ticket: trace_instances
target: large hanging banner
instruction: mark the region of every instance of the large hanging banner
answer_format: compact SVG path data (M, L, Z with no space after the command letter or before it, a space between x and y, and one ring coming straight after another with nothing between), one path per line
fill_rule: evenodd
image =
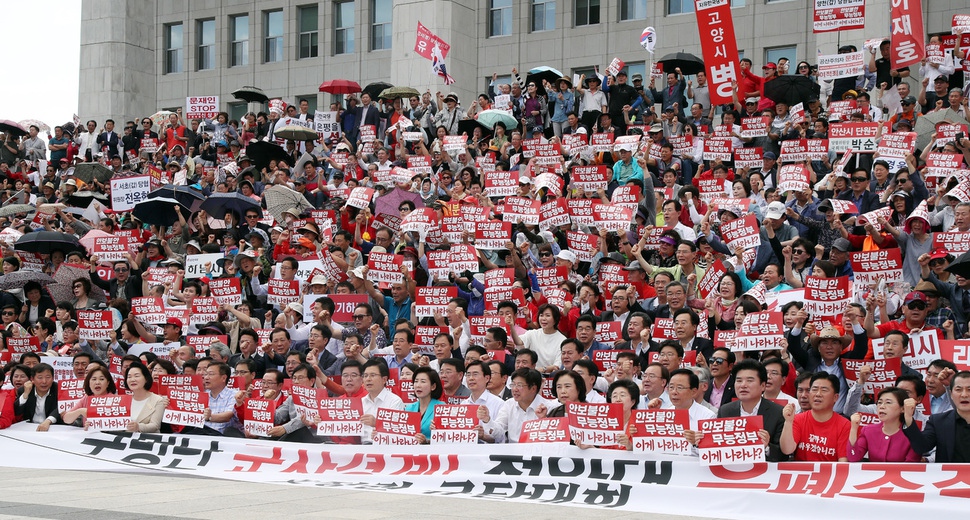
M817 33L856 29L863 29L865 24L865 0L815 0L814 9L813 32Z
M709 95L713 104L732 103L732 81L738 80L737 62L738 52L730 4L730 0L695 0L695 7L699 36L708 79L710 83Z
M900 68L909 66L920 61L925 55L925 36L921 0L891 0L891 68Z
M561 443L537 443L505 445L464 445L443 452L439 446L368 446L283 443L253 439L129 433L90 433L74 427L54 426L48 433L35 432L33 424L19 423L0 433L0 453L4 454L2 463L10 467L104 471L162 472L242 481L429 495L508 500L624 510L653 513L752 520L774 520L782 510L788 519L905 517L909 515L953 517L952 512L966 509L970 492L970 464L804 463L752 463L730 466L702 466L697 457L598 449L584 450Z

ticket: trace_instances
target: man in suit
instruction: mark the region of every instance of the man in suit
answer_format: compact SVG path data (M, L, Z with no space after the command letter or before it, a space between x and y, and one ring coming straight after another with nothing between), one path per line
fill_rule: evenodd
M954 408L943 413L931 415L921 432L913 418L917 402L913 399L906 399L904 406L905 429L904 433L910 441L914 452L925 454L936 448L935 462L940 463L961 463L970 462L970 371L960 371L954 376L950 390L950 395Z
M762 397L766 385L767 377L766 368L755 360L747 359L736 363L731 373L738 400L729 402L721 406L718 411L718 418L740 417L744 415L756 414L763 417L763 430L759 431L759 435L766 444L767 449L766 460L772 462L787 460L786 456L781 452L779 444L784 425L783 408L779 405Z
M655 87L655 80L651 78L650 87L650 92L653 98L661 103L663 110L670 108L674 109L680 119L685 118L685 109L687 105L685 94L687 87L686 78L681 74L680 67L673 72L666 74L666 87L658 91Z
M119 154L121 139L119 135L114 130L114 121L111 119L106 119L104 126L104 131L98 136L96 141L100 149L103 150L106 158L111 159Z
M683 308L676 311L673 315L673 323L675 335L683 348L685 352L693 350L697 352L699 356L703 355L705 360L711 359L714 352L714 347L713 343L710 339L697 337L696 334L700 321L698 315L690 309Z
M356 125L354 129L354 134L350 140L355 143L359 138L360 127L368 125L374 125L376 129L380 124L380 112L377 106L371 102L371 97L367 92L361 94L361 105L354 109Z
M113 267L115 277L109 281L103 280L97 272L98 260L97 255L92 255L90 262L90 277L93 284L108 292L108 299L120 298L128 300L142 296L141 272L137 269L133 269L131 265L137 265L129 255L130 262L125 260L114 262Z
M732 402L736 396L735 387L735 376L733 370L736 359L735 354L725 347L714 349L712 356L707 360L712 376L711 384L705 394L705 400L716 408Z
M58 407L57 391L55 387L54 370L52 366L44 362L33 367L33 374L30 380L18 391L18 397L14 405L14 413L21 420L38 424L37 431L47 431L51 425L61 423L61 418Z

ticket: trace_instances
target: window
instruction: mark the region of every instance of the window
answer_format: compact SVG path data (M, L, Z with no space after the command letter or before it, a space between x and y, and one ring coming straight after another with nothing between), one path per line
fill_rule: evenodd
M495 94L493 87L506 84L511 85L513 81L512 75L498 75L493 83L491 76L486 77L484 83L485 86L483 92L487 92L490 94ZM488 86L492 84L492 87Z
M575 25L578 26L592 25L600 23L600 0L576 0Z
M639 74L645 79L644 84L648 86L650 78L648 73L646 70L646 66L644 62L638 62L634 63L627 63L623 70L627 72L628 78L628 84L633 85L633 75Z
M237 15L230 18L230 66L232 67L248 65L249 51L249 15Z
M384 50L391 49L392 41L392 0L372 0L372 15L371 50Z
M298 9L300 30L299 40L300 44L299 59L310 58L314 58L319 55L318 40L318 6L306 6Z
M668 14L678 14L689 13L694 11L694 0L667 0L668 10Z
M765 48L765 64L769 62L778 63L779 58L786 58L790 61L789 71L797 64L796 55L796 46L784 46L786 47Z
M264 38L263 63L278 62L283 61L283 10L272 11L264 12Z
M555 1L551 0L532 0L532 32L538 31L553 30L555 27L555 18L556 8Z
M647 10L646 0L620 0L620 21L633 20L638 20L645 19Z
M490 0L489 17L489 37L512 35L512 0Z
M335 54L354 53L354 39L355 11L354 1L348 2L339 2L334 5L335 35Z
M175 24L168 24L164 26L164 39L165 55L164 70L165 74L182 72L183 33L183 27L181 23Z
M306 100L308 104L308 113L312 114L316 111L318 106L317 99L318 97L316 93L314 93L301 96L297 96L297 111L299 114L299 100Z
M197 70L209 70L215 68L215 20L201 20L197 22Z
M228 108L227 112L230 120L237 120L241 121L245 115L248 111L247 103L243 102L238 102L234 103L229 103L227 107Z

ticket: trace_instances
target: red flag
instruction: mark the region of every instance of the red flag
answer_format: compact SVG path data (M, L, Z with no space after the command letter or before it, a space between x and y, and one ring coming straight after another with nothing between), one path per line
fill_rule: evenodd
M700 40L710 88L710 99L713 104L732 103L732 81L739 79L737 59L738 53L730 2L729 0L695 0L695 8Z
M891 0L891 57L892 69L906 67L919 62L925 55L925 33L923 23L921 0Z

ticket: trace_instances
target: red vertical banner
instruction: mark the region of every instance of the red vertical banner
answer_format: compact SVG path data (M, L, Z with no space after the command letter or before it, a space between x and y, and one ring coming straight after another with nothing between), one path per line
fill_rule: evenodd
M715 104L732 103L732 82L738 78L738 52L730 5L730 0L694 0L699 34L703 56L707 69L708 80L711 84L710 93L711 102Z
M891 62L893 68L906 67L921 61L925 54L925 34L921 4L921 0L891 0Z

